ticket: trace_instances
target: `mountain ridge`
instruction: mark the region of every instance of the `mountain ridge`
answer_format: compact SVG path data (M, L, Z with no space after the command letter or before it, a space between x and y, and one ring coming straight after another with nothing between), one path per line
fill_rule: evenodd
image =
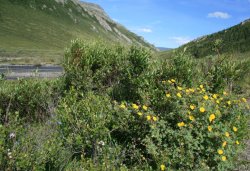
M220 53L242 53L249 52L250 50L250 19L246 19L238 24L228 28L211 34L202 36L193 40L189 43L185 44L178 48L179 50L183 50L184 48L190 53L197 58L215 54L218 53L214 51L214 46L218 46ZM215 45L215 41L220 42L219 45Z
M63 53L64 48L68 46L70 40L78 38L85 40L93 40L100 39L112 43L135 44L156 50L154 46L147 42L141 37L130 31L120 24L112 20L104 10L103 8L96 4L75 0L45 0L41 1L33 0L0 0L0 56L15 56L26 55L43 57L44 56L50 56L45 51L54 51ZM35 55L38 51L44 55Z

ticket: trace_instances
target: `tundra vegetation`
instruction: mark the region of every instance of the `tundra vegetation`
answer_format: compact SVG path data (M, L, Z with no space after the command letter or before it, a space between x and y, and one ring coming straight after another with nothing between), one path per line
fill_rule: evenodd
M240 84L245 78L249 72L249 62L230 61L225 57L221 56L201 61L197 60L183 51L176 53L174 57L164 62L155 62L150 51L141 47L136 46L124 47L120 45L110 45L100 42L87 43L76 39L66 51L63 64L65 71L64 76L55 80L20 80L14 81L0 80L0 168L4 170L157 170L228 170L236 168L238 164L238 157L245 147L245 141L248 137L249 107L244 93L245 89Z

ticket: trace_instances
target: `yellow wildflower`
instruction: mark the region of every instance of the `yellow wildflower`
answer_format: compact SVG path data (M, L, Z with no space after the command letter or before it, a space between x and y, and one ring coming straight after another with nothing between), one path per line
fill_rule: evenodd
M238 131L237 127L233 126L233 131L236 132Z
M171 95L172 94L168 93L167 92L166 97L170 98L168 97L171 97Z
M142 116L144 114L141 112L136 113L140 116Z
M126 108L125 104L122 104L121 103L120 108L125 109Z
M188 89L190 90L190 92L194 93L196 91L192 88Z
M217 94L213 94L212 98L213 97L215 99L217 99Z
M218 100L215 101L217 102L215 103L220 104L220 101Z
M226 90L225 92L224 90L223 95L225 95L226 97L227 93Z
M190 91L191 90L187 89L185 90L188 95L190 92Z
M227 104L230 105L231 105L231 101L227 101Z
M181 91L183 88L179 86L177 86L177 89Z
M177 124L179 126L177 127L181 127L185 126L185 123L184 122L181 122Z
M202 85L198 86L202 89L205 87Z
M225 140L222 144L222 147L224 147L228 144L227 143Z
M212 130L212 126L208 126L208 131L211 132Z
M231 135L227 132L225 132L225 136L228 137Z
M146 117L149 122L151 120L151 116L150 115L146 115L148 116Z
M144 104L142 108L146 111L148 110L148 107L145 105Z
M211 114L209 117L209 121L211 122L216 118L215 114Z
M169 81L167 82L171 84L172 83L171 80L167 80Z
M182 97L181 93L177 93L177 95L180 99Z
M242 101L246 103L247 102L246 98L242 98Z
M164 164L163 164L160 166L161 170L161 171L165 171L166 168Z
M240 144L238 140L237 139L236 143L238 146Z
M194 120L194 116L190 115L189 118L192 122Z
M173 83L177 82L173 79L171 79L171 82Z
M226 161L227 160L226 156L222 156L222 161Z
M206 94L203 98L206 100L210 99L209 98Z
M194 110L196 106L192 104L190 105L190 109Z
M139 106L135 104L132 104L132 108L137 110L138 108L139 110Z
M157 121L157 117L154 116L153 119L153 121Z
M218 152L218 154L222 155L224 153L223 150L220 149L216 152Z
M203 113L206 111L204 107L200 107L200 112Z

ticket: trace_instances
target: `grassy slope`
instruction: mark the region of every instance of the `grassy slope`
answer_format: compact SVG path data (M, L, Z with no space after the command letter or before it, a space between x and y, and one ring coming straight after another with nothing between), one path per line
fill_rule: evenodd
M205 36L199 39L190 42L180 47L180 49L187 48L187 51L197 58L215 54L214 47L216 40L222 40L222 42L220 46L219 44L219 49L221 53L246 53L250 51L250 22L249 20L229 28L213 34Z
M88 13L82 10L80 12L76 9L80 8L72 2L64 5L57 3L53 0L45 0L41 1L33 0L0 0L0 54L2 61L6 60L8 61L12 56L12 62L18 59L13 57L25 57L24 63L28 62L27 59L32 59L31 63L35 60L49 62L58 62L62 55L65 47L69 44L71 39L80 38L84 40L102 39L113 42L117 40L117 35L104 29L98 22L95 17L90 16ZM138 41L145 46L149 46L150 45L138 39L138 37L124 28L121 28L121 32L127 35L131 39ZM48 8L42 9L42 8L45 3ZM93 26L95 27L97 31L92 30ZM28 58L30 57L39 57L37 58ZM32 6L36 8L31 8ZM125 41L121 43L126 43ZM68 10L71 9L71 12Z
M226 54L233 54L234 58L245 59L249 59L250 57L250 21L243 23L242 25L242 23L222 31L209 35L205 36L201 38L190 42L184 45L177 49L175 50L178 51L183 51L184 48L186 48L186 51L192 55L197 58L200 58L205 57L210 55L214 55L218 52L215 52L214 48L214 44L216 40L221 39L222 41L221 45L219 45L219 49L221 53ZM169 58L172 54L173 50L171 51L167 51L159 52L156 56L160 58Z

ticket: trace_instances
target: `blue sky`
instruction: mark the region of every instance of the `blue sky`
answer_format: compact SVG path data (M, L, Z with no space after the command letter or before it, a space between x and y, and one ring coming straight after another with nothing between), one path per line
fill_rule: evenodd
M173 48L177 47L191 40L207 34L210 34L227 28L237 24L246 19L250 18L250 0L85 0L88 2L99 4L108 14L111 18L137 34L144 37L149 42L157 46Z

